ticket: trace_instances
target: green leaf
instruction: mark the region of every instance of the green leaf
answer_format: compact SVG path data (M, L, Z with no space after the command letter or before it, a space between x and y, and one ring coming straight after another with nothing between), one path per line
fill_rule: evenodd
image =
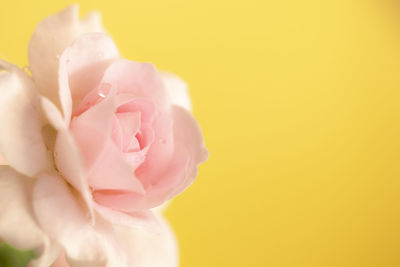
M34 252L32 251L21 251L16 249L5 243L0 243L0 266L3 267L26 267L31 259L32 259L36 256Z

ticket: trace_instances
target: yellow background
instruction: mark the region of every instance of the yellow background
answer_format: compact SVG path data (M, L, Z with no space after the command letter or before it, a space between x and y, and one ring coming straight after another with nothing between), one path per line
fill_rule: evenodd
M189 83L196 116L201 124L211 156L208 162L201 166L198 178L192 187L174 201L167 213L179 239L182 267L246 266L297 267L361 266L392 267L400 266L400 178L400 5L394 0L336 0L332 1L292 0L283 1L273 0L204 0L200 1L178 0L125 0L79 1L82 13L95 9L102 12L105 25L126 57L133 60L153 62L158 68L178 73ZM40 20L66 6L70 1L40 1L0 0L0 57L24 66L27 61L27 45L30 35Z

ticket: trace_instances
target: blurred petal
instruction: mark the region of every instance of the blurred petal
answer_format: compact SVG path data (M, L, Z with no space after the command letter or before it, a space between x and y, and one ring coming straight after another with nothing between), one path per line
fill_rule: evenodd
M168 201L167 201L163 203L163 204L151 209L153 212L159 216L161 216L166 210L170 205L172 201L172 200Z
M67 261L65 257L65 255L63 251L62 253L60 253L56 260L52 265L52 267L70 267L70 266Z
M73 185L81 194L91 214L93 213L93 209L91 205L92 201L92 196L85 175L80 152L73 137L71 135L63 120L61 113L53 103L46 98L42 97L42 108L49 122L58 132L55 142L54 149L54 158L56 166L65 179Z
M32 210L32 206L31 197L34 184L33 180L23 175L18 173L8 166L0 166L0 239L5 241L15 247L22 250L35 250L40 256L31 262L31 266L47 267L53 262L57 255L58 251L57 246L50 246L50 240L37 225L35 217Z
M90 15L79 22L78 5L73 5L58 13L48 17L39 23L31 38L28 49L28 54L30 69L36 84L43 95L47 97L59 107L60 106L58 87L58 66L59 58L65 49L81 34L101 30L101 24L99 16L94 15Z
M81 21L81 31L89 33L90 32L105 32L105 29L103 28L101 14L98 12L89 12Z
M2 154L13 168L26 175L33 176L41 171L51 169L50 161L47 155L47 151L43 141L42 132L42 128L43 122L41 116L39 101L39 97L36 93L32 82L24 72L16 67L3 61L0 61L0 76L0 123L1 127L0 136L0 150Z
M176 240L174 234L166 221L161 218L160 219L161 226L152 231L131 227L115 226L115 228L119 238L123 243L128 255L128 265L134 267L134 266L143 267L177 267L179 261Z
M190 111L192 110L192 105L189 94L188 93L188 88L186 83L179 77L171 73L163 72L161 74L167 93L168 97L171 103L171 104L179 106L186 109Z
M113 229L109 228L107 224L103 224L101 220L96 220L96 224L92 224L72 192L64 181L56 175L50 174L43 174L39 176L33 192L33 207L40 225L48 234L52 238L58 241L63 248L67 259L69 263L72 267L79 266L120 266L122 267L127 266L125 255L114 236Z
M0 154L0 165L8 165L8 163L4 156Z

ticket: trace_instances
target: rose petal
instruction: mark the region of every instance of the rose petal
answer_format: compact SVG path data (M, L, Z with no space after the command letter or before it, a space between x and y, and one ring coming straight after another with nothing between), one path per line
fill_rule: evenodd
M43 174L39 176L33 192L33 206L39 223L42 228L46 230L50 237L58 241L64 250L68 261L71 266L127 266L125 256L114 236L113 230L109 228L107 224L103 224L101 220L96 220L96 224L91 224L84 211L77 201L65 182L57 176L52 174Z
M126 192L128 191L137 193L143 195L145 191L141 182L136 177L130 165L126 162L122 153L113 141L108 141L99 161L95 164L93 169L88 175L89 185L95 190L116 190Z
M135 136L140 129L140 125L141 121L140 116L141 116L140 112L127 112L123 113L117 113L116 116L117 118L122 131L122 147L124 152L128 152L130 150L134 147L139 148L138 146L133 146L132 144L135 140L137 144L137 141L135 137Z
M89 210L89 214L93 215L93 209L91 205L92 201L92 197L86 178L83 165L83 161L79 150L74 139L70 133L63 120L61 113L53 103L46 98L42 97L42 108L48 120L58 133L55 141L54 150L54 158L56 166L65 179L71 183L81 194Z
M163 172L161 177L159 177L160 181L164 179L169 182L168 186L155 186L146 188L146 194L142 195L130 192L120 192L94 191L93 194L95 201L101 205L117 210L125 212L135 212L148 209L159 206L170 198L170 193L174 190L173 187L177 185L180 179L185 179L185 170L188 159L185 159L177 157L174 162L170 162L169 168Z
M94 166L99 159L105 147L107 140L110 139L112 133L111 131L113 115L116 108L114 97L111 92L99 103L73 119L70 126L70 131L74 138L82 154L85 165L85 169L87 173L91 172Z
M32 193L33 184L33 180L23 175L18 173L8 166L0 166L0 239L5 241L15 247L22 250L35 250L40 256L32 261L30 266L48 266L57 258L58 248L55 244L50 244L50 240L39 227L36 222L35 216L32 211L31 201L30 197Z
M89 33L81 36L74 41L63 53L60 59L59 73L60 81L59 88L69 88L71 93L73 105L73 110L76 110L83 98L91 91L96 88L102 77L105 70L111 62L119 58L119 53L117 48L112 39L103 33Z
M82 32L88 33L91 32L105 32L105 29L103 28L101 14L98 12L94 11L87 13L85 17L81 19L81 23L80 24Z
M115 143L111 141L112 133L112 125L114 113L116 106L114 92L110 91L108 95L100 102L77 117L75 117L71 123L70 131L74 137L79 147L85 163L85 170L90 186L95 190L121 190L135 192L142 194L144 193L143 186L135 176L132 169L124 159L121 151L117 148ZM102 86L107 84L101 84L100 87Z
M167 108L167 98L164 86L161 77L153 65L149 63L141 63L124 60L117 60L110 65L105 72L102 82L111 84L117 88L117 94L132 94L137 98L146 99L156 104L157 108L163 110Z
M179 185L175 187L173 192L171 192L169 197L171 198L179 194L183 191L195 180L197 173L197 166L207 160L209 156L208 150L206 149L203 136L199 125L197 121L190 112L178 106L173 106L172 111L174 123L174 142L176 147L175 156L177 158L185 158L189 159L185 171L185 179L179 179ZM164 186L161 182L159 186Z
M154 122L156 108L153 102L141 99L135 99L131 95L121 94L120 94L116 96L117 106L118 104L117 112L119 113L132 112L140 112L140 115L142 123L146 123L150 124Z
M129 257L128 262L128 266L153 267L177 267L179 261L176 240L174 234L166 221L160 218L161 226L161 232L158 227L156 231L150 231L132 227L114 226L119 238L123 243Z
M152 186L146 188L146 196L141 196L137 194L128 193L96 192L93 193L96 202L107 207L122 211L129 212L152 208L158 206L185 190L194 180L197 174L197 166L208 158L208 152L204 144L204 140L199 125L193 116L186 110L177 106L173 106L172 112L174 123L174 140L175 150L173 155L166 168L160 170L160 175L157 183L153 183Z
M0 136L0 150L11 166L20 172L28 176L33 176L40 171L52 169L42 137L42 126L43 122L41 117L39 99L32 82L24 72L17 67L0 60L0 70L4 70L0 75L0 123L1 127Z
M147 152L145 160L139 167L135 172L138 177L146 188L154 186L160 179L160 177L165 175L164 170L168 167L170 160L173 155L174 151L173 122L169 113L165 112L166 113L160 113L155 119L151 127L153 134L152 142L146 144L150 145Z
M96 211L106 220L114 225L118 225L131 227L154 232L161 231L161 227L159 219L150 211L142 211L129 213L121 212L114 210L98 204L95 201L93 204Z
M52 267L71 267L68 263L65 257L65 255L63 251L62 253L60 253L58 257L54 263L53 262Z
M0 165L8 165L8 163L4 156L0 154Z
M80 35L87 32L98 31L102 28L98 17L92 15L84 19L82 23L79 21L78 6L74 4L58 13L45 19L39 23L29 42L28 54L30 69L36 84L43 95L47 97L59 107L61 107L59 98L58 85L58 66L59 58L64 50Z
M176 105L186 109L190 111L192 110L192 105L189 94L188 93L188 87L186 83L179 77L174 74L165 72L161 72L163 73L160 73L164 83L169 100L172 105Z

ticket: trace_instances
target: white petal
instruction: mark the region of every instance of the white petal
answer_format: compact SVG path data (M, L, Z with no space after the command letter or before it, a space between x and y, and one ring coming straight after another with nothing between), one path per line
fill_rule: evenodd
M119 225L136 228L144 230L155 231L161 230L161 226L157 216L153 212L149 211L143 211L128 213L121 212L98 204L94 201L94 207L97 212L101 216L106 220L114 225Z
M32 176L43 170L49 170L52 168L47 154L47 150L43 142L42 131L43 121L40 110L39 99L32 82L28 76L21 70L14 66L3 61L0 61L0 70L4 71L0 73L0 123L1 127L0 136L0 150L2 154L11 166L25 175Z
M164 219L160 218L161 228L159 227L151 231L138 228L119 226L113 226L116 230L120 240L122 240L129 256L129 266L148 267L177 267L179 262L178 256L177 243L173 232L168 224Z
M66 180L74 186L82 195L91 215L93 215L92 200L91 194L84 171L83 162L79 150L64 121L60 112L57 108L51 101L44 97L41 98L43 111L49 122L57 131L57 135L54 147L54 157L57 168Z
M190 111L192 110L192 106L189 94L188 93L188 87L186 83L179 77L171 73L163 72L162 71L161 76L163 80L165 88L166 88L167 94L170 100L171 104L180 106Z
M86 15L81 21L81 31L86 33L93 32L105 32L105 29L103 28L101 14L98 12L91 12L87 14Z
M22 250L36 250L40 256L31 262L31 266L48 267L56 258L58 251L58 247L50 244L50 240L37 225L32 209L30 196L32 196L33 180L15 171L7 166L0 166L0 238L15 247Z
M40 22L31 38L28 49L28 54L30 69L36 84L43 95L47 97L59 107L61 107L59 98L58 85L58 66L59 58L64 50L79 36L84 33L91 32L96 32L102 29L100 18L101 17L91 14L81 22L79 21L78 5L73 5L58 13L47 18Z
M96 220L96 224L92 224L80 203L73 193L62 179L54 174L41 174L35 186L33 194L33 206L40 226L45 229L49 236L58 241L63 248L67 259L69 263L72 267L79 266L93 266L122 267L126 266L126 260L125 255L119 246L113 235L113 230L100 220Z
M168 201L167 201L160 205L156 207L151 209L153 212L160 216L165 212L170 205L171 204L171 200L170 200Z

